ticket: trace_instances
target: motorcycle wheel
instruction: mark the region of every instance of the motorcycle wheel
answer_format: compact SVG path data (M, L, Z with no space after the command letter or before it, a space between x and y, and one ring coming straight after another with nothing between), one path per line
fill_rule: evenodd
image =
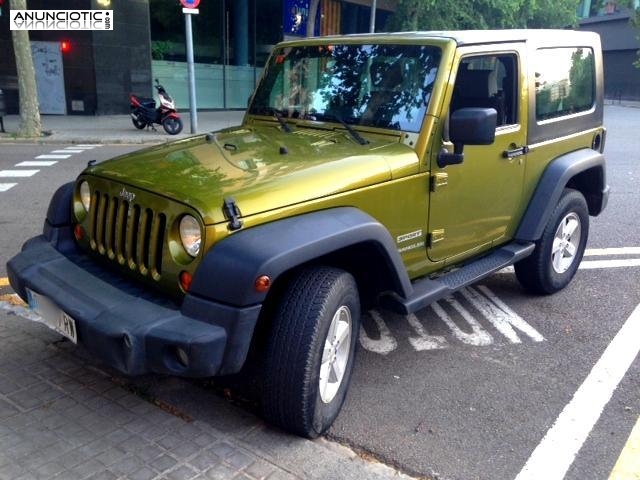
M144 129L147 125L147 123L138 116L135 117L135 119L132 115L132 122L134 126L138 129Z
M162 121L162 125L164 129L168 134L173 135L179 134L183 128L183 124L180 118L171 117L167 117Z

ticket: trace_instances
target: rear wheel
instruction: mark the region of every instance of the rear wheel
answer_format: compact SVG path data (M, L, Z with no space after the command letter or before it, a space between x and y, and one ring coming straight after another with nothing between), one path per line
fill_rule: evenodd
M262 393L263 414L268 421L288 431L309 438L315 438L327 430L336 418L344 401L351 376L360 319L360 303L356 282L348 272L330 267L317 267L302 271L291 281L278 306L267 345L264 386Z
M183 124L180 118L171 117L167 117L162 121L162 125L167 134L174 135L179 134L183 128Z
M569 284L576 272L584 254L588 236L589 222L588 207L582 194L576 190L565 189L543 232L532 255L514 265L517 278L524 287L536 293L550 294L560 290Z
M132 122L134 126L138 129L143 129L148 125L145 121L141 119L139 115L136 114L132 114Z

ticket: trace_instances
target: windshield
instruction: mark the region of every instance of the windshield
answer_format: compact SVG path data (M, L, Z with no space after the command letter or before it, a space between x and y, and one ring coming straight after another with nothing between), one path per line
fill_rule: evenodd
M322 121L333 121L412 132L419 132L427 108L440 59L440 50L432 46L398 45L323 45L281 48L274 51L250 108L251 114Z

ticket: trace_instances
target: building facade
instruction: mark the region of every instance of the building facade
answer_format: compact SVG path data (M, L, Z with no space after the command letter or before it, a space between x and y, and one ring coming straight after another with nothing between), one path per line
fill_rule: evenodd
M630 100L635 101L640 101L640 69L633 65L640 59L638 55L640 48L640 30L633 25L631 21L633 13L630 9L622 6L622 2L610 0L603 4L598 0L582 0L579 7L579 25L581 30L592 31L600 34L603 50L603 59L605 79L605 98L614 101ZM635 0L635 7L640 6L640 0Z
M152 96L152 82L157 78L174 98L179 109L188 109L188 73L186 61L185 18L179 0L28 0L28 9L68 10L109 9L114 11L113 31L30 31L42 114L104 115L128 112L128 94L132 92L144 96ZM192 21L197 107L201 109L244 108L273 46L281 40L306 36L310 0L202 0ZM372 0L320 0L314 34L360 33L369 31ZM0 87L4 92L9 113L18 113L18 87L12 48L1 48L0 53ZM381 29L394 8L395 0L376 0L376 28ZM9 47L12 41L9 29L9 8L5 3L0 18L0 43Z
M113 31L30 31L38 84L41 113L48 114L102 115L128 112L128 94L132 92L144 96L153 96L152 82L156 77L174 98L179 109L189 109L184 16L179 0L28 0L28 9L63 9L67 10L108 9L115 11ZM199 109L244 108L273 46L281 40L305 37L311 0L201 0L198 14L192 16L197 105ZM630 23L631 12L610 0L603 7L599 0L582 0L579 7L579 29L598 32L602 37L605 71L605 97L612 100L640 100L640 69L634 66L640 46L639 30ZM376 6L375 31L382 31L398 0L320 0L314 35L369 32L373 2ZM18 113L18 88L9 21L9 5L5 1L0 7L0 89L4 92L8 113Z

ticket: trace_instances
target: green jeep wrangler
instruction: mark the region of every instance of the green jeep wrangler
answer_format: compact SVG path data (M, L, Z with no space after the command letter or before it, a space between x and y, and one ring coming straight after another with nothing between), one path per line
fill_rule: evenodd
M493 31L424 32L315 38L283 43L274 49L240 126L153 147L87 167L76 181L60 187L50 203L42 235L29 240L7 266L12 287L55 329L111 367L131 376L151 372L199 378L240 372L251 349L262 369L261 402L265 419L287 430L309 438L322 434L338 415L350 381L362 308L374 304L403 314L413 312L512 263L519 281L530 291L549 294L566 287L576 272L587 242L589 216L597 216L607 204L608 188L605 177L602 60L598 35L571 31Z

